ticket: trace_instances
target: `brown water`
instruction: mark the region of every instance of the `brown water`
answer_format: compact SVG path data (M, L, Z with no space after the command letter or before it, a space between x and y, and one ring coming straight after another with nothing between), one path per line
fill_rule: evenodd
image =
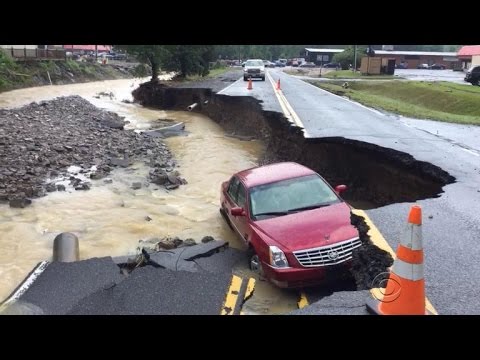
M165 140L177 160L182 177L187 178L188 184L173 191L168 191L153 184L145 186L149 168L140 162L127 169L116 169L110 175L114 182L106 184L101 180L93 181L91 190L84 192L56 192L35 200L32 205L24 209L13 209L4 204L0 205L0 300L6 297L39 261L51 259L53 239L61 232L73 232L80 239L80 255L82 259L93 257L135 254L139 239L168 236L190 237L198 241L204 236L208 235L228 241L232 247L242 248L243 244L239 241L226 225L218 212L220 184L236 171L256 165L256 160L263 146L255 141L246 142L227 137L216 123L201 115L185 112L170 112L143 108L139 105L122 103L123 98L131 100L131 92L141 81L130 79L68 85L39 87L17 90L0 94L0 107L18 107L34 101L48 100L59 96L80 95L99 107L113 111L130 121L129 128L148 129L154 119L167 118L185 122L188 135L170 138ZM281 313L295 309L296 295L282 291L265 282L257 282L255 295L248 303L247 313ZM145 185L140 190L131 190L130 185L137 180ZM114 94L113 98L103 96L98 99L94 97L100 91ZM153 220L146 221L147 216Z

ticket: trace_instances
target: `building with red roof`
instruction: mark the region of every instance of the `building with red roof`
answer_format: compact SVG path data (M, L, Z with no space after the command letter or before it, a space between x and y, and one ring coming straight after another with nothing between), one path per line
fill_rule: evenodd
M95 46L97 46L97 51L100 52L110 52L112 47L111 45L63 45L63 48L72 52L78 52L85 51L83 52L91 51L95 51Z
M457 56L462 63L463 64L463 68L467 68L471 66L472 65L480 65L480 45L466 45L468 46L464 46L458 51Z

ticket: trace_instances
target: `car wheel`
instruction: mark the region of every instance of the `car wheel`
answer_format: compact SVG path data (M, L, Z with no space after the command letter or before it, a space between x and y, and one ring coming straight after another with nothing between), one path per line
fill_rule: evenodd
M263 268L260 260L258 256L254 250L250 248L249 254L250 252L249 262L249 266L250 270L254 272L256 274L263 277L264 275Z
M244 76L243 79L245 81L249 80L248 79L248 78Z
M262 77L262 81L265 81L265 77Z

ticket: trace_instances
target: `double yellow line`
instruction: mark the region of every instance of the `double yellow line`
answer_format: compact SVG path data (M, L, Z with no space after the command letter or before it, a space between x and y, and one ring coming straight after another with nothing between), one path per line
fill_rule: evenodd
M298 116L291 106L281 90L280 91L276 89L276 85L274 81L269 72L267 72L267 76L274 90L274 92L285 116L293 123L297 126L303 128L304 128L303 124Z
M241 297L241 293L240 293L243 281L241 277L233 275L227 292L226 297L220 312L221 315L234 315L236 310L239 297ZM242 303L246 301L252 294L255 286L255 279L249 277L246 287L244 295L242 299Z

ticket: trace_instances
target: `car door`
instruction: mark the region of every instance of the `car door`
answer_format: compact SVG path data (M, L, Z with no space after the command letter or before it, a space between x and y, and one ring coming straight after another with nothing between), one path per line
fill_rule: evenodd
M247 195L245 186L241 183L237 177L233 177L230 182L228 187L227 192L225 197L227 210L227 214L234 229L239 235L243 239L247 241L249 232L248 229L248 215L247 200L246 202ZM233 216L230 211L234 207L239 207L243 208L245 212L245 216Z

